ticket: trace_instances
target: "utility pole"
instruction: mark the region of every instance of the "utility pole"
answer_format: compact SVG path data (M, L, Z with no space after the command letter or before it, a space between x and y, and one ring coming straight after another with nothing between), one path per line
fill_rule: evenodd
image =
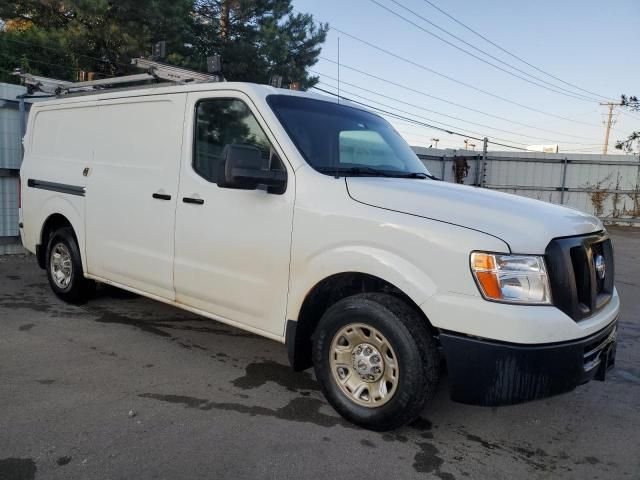
M609 141L610 131L613 124L613 109L617 106L623 105L617 101L617 103L611 102L602 102L599 104L608 107L608 114L606 124L605 136L603 148L603 154L607 154Z
M435 148L437 149L438 147L438 143L440 140L441 139L435 137L430 140L435 143Z

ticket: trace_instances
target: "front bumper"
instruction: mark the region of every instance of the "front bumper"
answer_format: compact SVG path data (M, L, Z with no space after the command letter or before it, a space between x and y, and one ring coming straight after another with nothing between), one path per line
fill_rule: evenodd
M607 370L611 368L615 361L617 318L607 326L596 333L584 338L561 343L526 345L487 340L446 332L440 333L440 340L446 360L450 379L451 398L457 402L486 406L508 405L546 397L570 391L579 385L592 379L603 380Z

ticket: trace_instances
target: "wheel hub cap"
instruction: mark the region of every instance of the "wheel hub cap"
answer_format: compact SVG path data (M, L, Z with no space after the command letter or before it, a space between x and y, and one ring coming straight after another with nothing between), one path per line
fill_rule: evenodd
M380 379L384 371L384 365L380 353L373 345L366 343L362 343L356 347L352 353L353 367L362 380L369 382L374 382Z
M72 275L72 263L70 251L64 243L59 243L54 246L51 253L50 266L52 279L59 288L64 289L69 285Z
M382 406L390 400L396 392L399 380L399 367L397 357L389 340L378 330L364 323L353 323L345 326L336 332L331 344L330 357L330 366L333 379L347 398L359 405L371 408Z

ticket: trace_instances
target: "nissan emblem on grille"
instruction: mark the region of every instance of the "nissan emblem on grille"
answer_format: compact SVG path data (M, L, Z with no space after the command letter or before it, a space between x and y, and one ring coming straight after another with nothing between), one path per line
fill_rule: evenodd
M604 280L606 273L606 266L603 255L598 254L594 259L594 261L596 272L598 276L599 280Z

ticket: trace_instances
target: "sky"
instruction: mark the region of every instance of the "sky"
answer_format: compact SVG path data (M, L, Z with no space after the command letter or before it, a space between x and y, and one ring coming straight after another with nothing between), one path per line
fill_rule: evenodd
M449 130L521 148L531 145L559 144L559 150L601 154L604 141L607 107L599 105L599 101L618 101L621 93L640 96L640 65L638 61L640 0L485 0L293 0L296 11L314 14L314 18L342 31L330 30L319 61L311 70L320 76L319 88L336 92L338 72L342 96ZM439 138L438 148L464 148L464 137L387 117L411 145L436 146L431 138ZM640 130L640 113L616 108L608 153L623 153L613 148L616 140L624 139L632 130ZM430 2L501 47L561 81L540 72L488 43L431 6ZM505 70L540 84L534 85L485 63L431 36L419 27L430 31ZM391 55L352 39L349 34L388 51ZM380 5L398 13L418 26L395 16ZM439 27L467 42L470 47L443 32ZM470 140L477 150L482 148L482 141ZM376 79L351 69L356 69L383 79ZM497 145L490 145L490 150L505 150ZM341 68L337 69L338 45ZM480 49L496 58L491 58L472 47Z

